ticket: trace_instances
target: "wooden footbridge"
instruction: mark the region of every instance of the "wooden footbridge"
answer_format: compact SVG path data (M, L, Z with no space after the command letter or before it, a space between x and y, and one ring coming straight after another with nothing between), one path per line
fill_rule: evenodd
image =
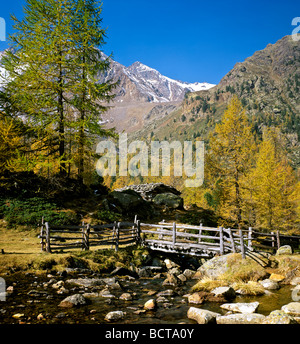
M292 246L295 250L299 250L300 246L300 236L296 235L291 236L279 234L279 231L270 233L259 232L250 228L245 230L241 230L221 227L215 228L200 225L196 226L184 224L168 223L164 221L155 224L143 223L135 217L134 222L116 222L109 224L98 225L92 226L84 223L80 226L52 226L51 224L42 222L41 231L39 238L41 238L41 246L43 251L51 252L75 248L85 250L89 250L91 246L115 248L116 251L123 246L138 244L153 250L184 255L188 255L206 258L211 258L217 254L222 255L232 252L240 252L244 258L248 256L254 259L263 261L264 255L259 256L257 252L270 252L274 251L282 245L287 243Z

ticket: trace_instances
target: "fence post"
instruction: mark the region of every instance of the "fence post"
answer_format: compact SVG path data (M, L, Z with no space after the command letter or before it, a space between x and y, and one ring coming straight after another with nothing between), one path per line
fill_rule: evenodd
M240 228L239 232L240 240L241 252L243 260L244 259L246 258L245 253L244 241L243 236L242 230Z
M137 225L136 227L137 223L137 215L135 215L134 220L134 225L132 227L132 237L137 237Z
M136 225L137 226L136 233L136 241L137 245L141 244L142 240L141 239L141 233L140 224L140 220L137 220Z
M200 223L199 235L198 242L199 243L201 243L202 227L202 223Z
M219 231L220 245L220 255L224 255L224 238L223 227L219 227Z
M113 248L115 235L116 231L116 227L117 225L116 221L114 221L114 225L112 231L111 247L112 250Z
M118 222L117 225L116 232L115 251L117 252L119 248L119 243L120 229L121 225L120 227L120 222Z
M236 249L235 247L233 235L231 228L228 228L228 232L230 241L232 246L232 252L235 253L236 253Z
M48 222L45 223L46 233L46 252L51 253L50 237L50 228Z
M83 228L84 234L83 238L84 240L83 245L83 249L85 250L89 250L89 240L90 226L88 223L85 228L84 226Z
M176 224L174 221L173 226L173 245L175 245L176 241Z
M277 249L281 248L280 247L280 234L278 229L276 233L277 243Z
M248 247L252 248L252 233L253 235L252 231L252 227L249 227L248 236Z
M272 235L271 240L272 238L272 242L271 245L274 250L275 248L275 243L276 237L275 232L272 231L271 233Z
M45 234L46 236L45 230L44 217L42 217L42 222L40 235L41 239L41 251L46 251L46 247Z

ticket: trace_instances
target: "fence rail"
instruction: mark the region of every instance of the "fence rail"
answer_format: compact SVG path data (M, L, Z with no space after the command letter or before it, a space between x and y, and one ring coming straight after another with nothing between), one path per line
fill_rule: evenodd
M240 252L245 259L246 255L254 257L253 251L273 252L283 244L290 244L295 250L299 250L300 246L300 236L294 235L283 235L278 231L270 233L259 232L250 228L246 230L233 229L220 227L216 228L172 223L168 223L163 221L157 224L145 223L141 223L136 216L133 222L115 222L110 224L96 225L94 226L84 223L80 226L52 226L51 224L42 222L41 232L39 236L41 239L41 247L43 251L51 252L57 250L76 248L84 250L89 250L91 246L109 246L117 251L120 245L130 245L141 244L153 250L157 250L165 252L184 254L210 258L216 254L221 255L232 252Z
M107 246L109 245L117 251L120 245L125 245L136 244L140 229L140 223L138 220L135 222L114 222L113 224L97 225L94 226L84 223L80 226L52 226L48 223L42 222L41 231L39 237L41 240L41 250L51 253L54 250L58 250L78 248L84 250L89 250L91 246Z

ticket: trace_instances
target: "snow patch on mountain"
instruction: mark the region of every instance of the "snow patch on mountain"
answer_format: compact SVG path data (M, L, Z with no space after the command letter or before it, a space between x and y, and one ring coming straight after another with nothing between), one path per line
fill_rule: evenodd
M151 102L159 102L178 101L183 99L184 95L188 92L193 92L203 90L207 90L215 86L214 84L195 82L197 83L189 83L171 79L171 78L164 76L156 70L143 64L140 62L136 62L128 67L124 67L124 73L129 77L131 81L135 83L137 87L140 91L149 95Z

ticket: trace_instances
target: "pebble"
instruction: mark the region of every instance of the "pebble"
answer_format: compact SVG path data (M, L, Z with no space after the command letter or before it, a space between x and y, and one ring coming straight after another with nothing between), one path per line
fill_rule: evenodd
M43 314L41 313L37 316L37 320L44 320L45 319Z
M154 310L156 307L156 301L153 299L151 299L147 301L144 305L144 309L149 310Z

